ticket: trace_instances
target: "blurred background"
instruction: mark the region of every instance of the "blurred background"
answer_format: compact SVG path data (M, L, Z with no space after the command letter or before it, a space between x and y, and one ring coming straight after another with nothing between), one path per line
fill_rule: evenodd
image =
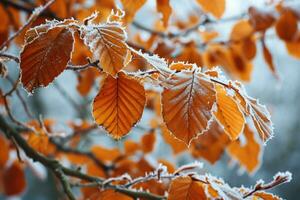
M285 199L297 199L300 188L300 103L300 61L289 56L283 43L275 37L269 37L266 42L273 56L273 60L279 75L279 79L276 79L269 70L262 56L260 45L258 45L258 51L253 63L254 68L250 82L244 83L249 95L258 99L267 106L271 114L275 129L275 137L270 140L264 148L261 166L254 174L249 175L241 170L237 165L233 166L229 165L227 156L225 154L215 165L211 165L204 160L198 160L204 163L204 170L214 175L222 177L226 182L232 186L249 186L254 184L257 180L262 179L269 182L277 172L289 170L293 175L293 179L291 183L275 188L272 192ZM96 93L96 89L88 96L84 98L79 95L76 89L76 85L77 79L73 72L67 71L56 79L55 83L45 88L37 90L32 96L28 96L27 100L33 112L44 116L44 118L53 118L64 123L71 119L78 117L78 111L66 98L65 91L77 104L84 105L87 118L92 119L91 112L91 101ZM45 180L42 180L33 175L32 171L28 168L27 175L30 185L22 197L14 197L9 199L47 200L54 199L59 199L62 197L56 191L54 181L52 176L47 176ZM89 146L93 143L98 143L105 146L122 146L123 141L127 138L139 138L141 134L141 129L135 128L129 136L117 142L111 140L102 130L98 130L88 136L85 141L86 143L82 148ZM193 160L186 152L177 156L172 156L171 149L161 141L160 136L156 144L156 149L151 156L156 157L161 157L175 162L177 166L187 163ZM265 5L263 0L227 0L225 17L235 16L245 12L250 5L261 7ZM177 17L186 18L192 12L197 13L196 5L185 0L170 0ZM150 13L156 13L155 1L148 0L147 4L137 13L136 18L139 22L147 26L155 20L148 17L156 17ZM220 33L221 37L227 38L233 24L229 22L215 25ZM13 99L11 103L15 115L20 119L27 120L23 112L19 111L19 102ZM148 120L152 113L146 110L140 124L143 127L147 126ZM9 63L9 69L17 78L18 67L13 63ZM17 55L20 49L12 48L10 52ZM1 79L0 84L9 87L6 82ZM300 0L290 1L290 3L300 4ZM41 168L42 173L46 173L45 169ZM23 89L23 94L27 95ZM5 197L0 197L0 199L5 199Z

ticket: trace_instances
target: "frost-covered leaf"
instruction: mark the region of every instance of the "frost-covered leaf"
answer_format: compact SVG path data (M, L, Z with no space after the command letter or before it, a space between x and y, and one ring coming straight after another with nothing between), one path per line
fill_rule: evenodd
M99 59L100 63L99 63L102 68L106 72L114 76L124 67L129 63L131 59L131 55L127 45L125 41L127 37L123 27L117 22L107 22L109 23L96 25L94 24L86 26L81 29L81 36L83 39L85 44L89 46L90 49L93 53L95 59Z
M194 66L192 70L184 70L174 74L169 78L165 80L165 87L162 96L162 113L164 121L169 129L174 135L174 136L183 141L189 146L190 141L205 130L212 115L211 110L216 99L214 85L210 81L206 75L200 72L200 69Z
M239 92L237 92L235 97L239 103L241 109L244 113L246 115L251 117L258 133L263 142L265 142L273 136L273 124L270 118L270 114L265 106L260 104L257 100L252 98L247 95L244 89L237 85L235 85L239 88L234 89Z
M126 135L137 122L141 117L144 109L145 103L145 94L144 87L136 80L132 78L127 76L124 72L118 72L116 79L110 75L107 76L98 94L95 98L93 104L93 115L96 123L104 127L110 134L113 138L118 139Z
M219 123L224 129L226 133L227 133L231 140L233 140L237 139L243 130L245 122L244 116L234 98L229 95L224 87L220 85L216 85L217 98L216 105L217 108L214 114L216 118Z
M36 88L42 86L46 86L50 84L59 74L63 72L67 65L71 57L71 53L73 48L73 44L74 40L72 32L68 29L64 27L55 27L39 35L33 39L30 39L30 43L26 43L26 44L20 56L21 78L23 85L28 92L32 92Z
M207 199L204 189L202 185L199 181L194 181L191 177L187 176L185 177L180 177L173 180L172 181L170 187L168 191L169 193L168 200L196 200L200 199L203 200Z

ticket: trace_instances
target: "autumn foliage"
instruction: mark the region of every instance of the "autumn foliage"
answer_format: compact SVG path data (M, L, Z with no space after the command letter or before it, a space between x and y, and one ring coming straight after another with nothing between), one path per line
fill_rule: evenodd
M34 6L26 1L6 0L0 3L0 15L2 19L0 26L0 70L2 78L11 83L10 88L1 88L0 105L4 108L0 121L0 181L0 192L8 196L21 195L26 189L25 169L35 165L28 160L38 161L45 167L52 171L68 199L166 199L173 200L220 199L256 199L273 200L281 198L265 191L280 184L292 180L289 172L276 174L270 183L259 182L251 188L241 187L231 187L220 178L201 172L202 164L197 162L177 167L170 159L159 159L152 155L160 141L169 146L175 156L184 152L188 153L196 160L203 159L214 165L225 154L249 174L253 174L260 166L264 146L274 135L269 109L256 99L247 94L242 82L250 81L253 68L253 60L260 49L267 65L275 77L279 78L272 54L267 44L268 30L274 29L274 34L285 43L288 53L299 60L300 36L298 26L300 11L282 2L269 4L265 10L252 6L243 15L230 18L223 18L226 7L226 0L195 0L194 4L200 11L199 16L189 15L187 21L181 21L169 0L156 0L156 13L160 18L152 25L140 24L135 20L137 12L147 4L147 0L96 1L90 5L84 0L66 0L36 1ZM66 129L57 130L58 120L32 115L20 91L24 89L30 95L36 95L35 91L39 88L55 86L55 79L67 70L75 73L79 83L64 82L74 86L80 96L86 98L92 95L89 117L83 117L78 121L70 117L70 121L63 123L71 133L66 133ZM82 147L82 141L93 130L119 141L119 147L108 147L104 144L98 144ZM233 20L234 24L228 38L223 37L221 31L202 28L209 24L220 23ZM29 119L21 122L13 115L13 111L23 107ZM19 64L17 78L13 77L7 68L9 60ZM21 101L20 107L11 107L9 99L14 93ZM147 127L139 127L145 112L150 112L152 116L147 118ZM133 131L138 131L140 136L137 140L130 137ZM11 47L17 48L20 53L15 55L10 53ZM21 20L21 15L27 15L26 22ZM74 188L80 188L80 193L73 193ZM190 36L195 35L197 40Z

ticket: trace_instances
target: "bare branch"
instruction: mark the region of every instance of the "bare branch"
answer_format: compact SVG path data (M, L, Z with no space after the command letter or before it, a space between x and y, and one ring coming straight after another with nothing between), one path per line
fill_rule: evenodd
M50 0L43 6L37 8L33 10L32 9L32 13L28 21L17 31L12 35L4 42L3 43L0 47L0 49L2 49L4 48L14 39L24 30L28 27L44 12L49 6L55 2L55 0ZM11 2L7 0L5 0L4 3L7 2Z

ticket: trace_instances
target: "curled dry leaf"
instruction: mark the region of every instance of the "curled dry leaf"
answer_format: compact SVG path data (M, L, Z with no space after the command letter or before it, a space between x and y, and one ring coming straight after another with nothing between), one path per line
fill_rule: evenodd
M197 199L205 200L207 199L204 188L201 182L198 181L194 181L191 177L187 176L185 177L180 177L173 180L172 181L170 185L170 187L168 191L169 193L168 200L199 200Z
M131 59L131 55L127 45L125 41L126 39L126 34L122 26L117 22L109 22L105 24L95 25L95 24L85 27L81 29L81 36L83 39L85 44L89 46L90 50L93 52L94 58L100 61L100 65L104 71L114 76L125 66L129 63Z
M234 99L234 98L229 95L224 87L219 85L216 85L216 94L217 99L216 104L217 110L213 113L216 118L219 124L224 128L225 132L229 137L232 140L236 140L242 132L245 124L246 122L243 113L241 112L237 102Z
M261 162L261 158L262 148L260 144L255 140L255 136L253 132L249 127L250 126L246 125L244 131L245 141L246 139L245 144L239 140L237 140L231 143L227 148L228 153L231 157L239 162L241 166L243 166L249 173L253 173L259 166Z
M197 1L201 6L202 9L206 12L208 12L215 16L217 18L221 18L225 10L226 6L226 1L224 0L197 0Z
M162 94L162 113L164 121L169 129L174 135L174 136L183 141L189 146L190 141L205 130L212 116L211 109L216 99L214 85L211 83L206 75L200 72L200 69L193 65L193 70L184 70L174 74L169 78L165 80L166 85Z
M96 123L104 127L114 139L119 139L127 134L130 130L137 122L141 118L145 104L145 94L144 87L136 80L127 76L124 72L120 72L116 78L112 77L111 75L107 75L107 76L100 91L94 100L93 105L93 115Z
M26 44L20 56L21 58L20 66L21 68L21 80L23 85L28 92L32 92L36 88L42 86L46 86L50 84L59 74L63 72L67 65L70 59L74 41L72 32L68 29L64 27L56 27L51 29L46 32L41 34L30 41L31 42Z

